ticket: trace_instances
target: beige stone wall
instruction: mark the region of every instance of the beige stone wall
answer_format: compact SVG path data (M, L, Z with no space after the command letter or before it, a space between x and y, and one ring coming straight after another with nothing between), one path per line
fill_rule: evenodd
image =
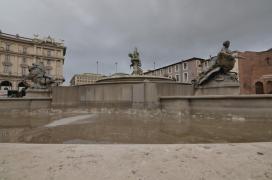
M63 75L63 71L64 57L63 52L65 48L62 43L55 42L52 38L42 39L31 39L3 33L0 33L0 83L7 81L12 84L11 89L18 90L18 84L23 80L23 76L28 74L28 66L32 66L32 63L41 62L44 64L48 75L60 80L64 79Z
M251 96L241 95L230 96L224 95L218 96L212 95L208 96L191 96L161 97L160 100L161 108L167 112L170 112L178 114L189 115L196 118L205 115L206 119L210 119L238 121L244 121L253 119L262 121L267 120L271 121L272 113L271 109L272 107L272 95L249 95Z
M147 82L145 83L125 82L123 83L115 83L95 84L80 86L58 87L54 87L52 92L52 96L53 100L52 102L54 107L68 107L70 106L75 107L79 106L96 107L126 107L124 108L135 107L143 108L152 107L158 107L159 99L160 96L188 96L193 95L193 86L177 83L166 83L164 82L158 83Z
M0 111L1 115L13 113L17 113L18 112L23 114L26 113L26 114L30 112L30 111L41 110L46 110L48 111L51 107L51 103L52 99L50 98L0 98Z

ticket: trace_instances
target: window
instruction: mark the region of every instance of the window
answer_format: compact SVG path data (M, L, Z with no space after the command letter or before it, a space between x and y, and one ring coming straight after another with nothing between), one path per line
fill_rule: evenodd
M205 61L204 65L207 69L208 65L208 63L209 62Z
M161 69L160 72L161 76L163 76L163 69Z
M201 67L201 63L198 59L196 62L197 67Z
M22 75L26 75L27 73L27 68L26 67L22 67Z
M170 67L172 66L168 67L168 72L171 73L172 73L172 67Z
M187 70L188 69L188 65L185 61L183 64L183 70Z
M41 55L41 48L39 46L37 49L37 54Z
M9 63L10 59L10 55L6 55L5 57L5 61L8 61Z
M175 66L175 71L178 72L179 71L179 67L177 63Z
M23 57L22 62L24 64L26 64L26 59L27 58Z
M262 82L256 82L255 84L255 88L256 94L264 94L264 87Z
M49 60L47 60L47 65L50 65L51 63L51 61Z
M57 56L59 57L61 53L61 51L57 51Z
M176 74L176 81L179 82L180 80L180 75Z
M183 74L183 82L186 83L188 82L188 73L186 72L184 73Z
M47 75L51 75L51 70L49 69L47 69L46 72Z
M23 53L26 54L27 52L27 47L23 47Z
M47 52L47 56L50 57L51 57L51 51L49 49Z
M10 73L10 66L4 65L4 73Z
M272 63L270 62L270 58L268 56L266 59L267 65L271 65Z
M10 44L6 44L6 51L10 51Z

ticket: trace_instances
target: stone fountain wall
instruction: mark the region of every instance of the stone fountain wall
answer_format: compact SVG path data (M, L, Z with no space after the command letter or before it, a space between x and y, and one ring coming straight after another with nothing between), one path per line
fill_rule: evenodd
M69 87L54 87L52 90L52 98L6 98L0 99L0 113L26 112L39 111L45 110L46 111L58 109L73 109L74 111L87 110L93 111L94 110L104 109L105 112L117 109L125 113L126 111L135 110L140 113L142 109L148 112L155 111L160 111L170 119L185 119L185 117L194 117L199 118L203 117L215 119L223 119L235 121L242 121L251 119L268 120L272 120L272 95L253 95L247 96L237 95L233 96L225 95L194 96L194 88L190 85L164 82L160 83L145 82L137 83L122 82L124 83L109 83Z
M52 106L57 108L64 107L88 107L93 108L101 107L132 108L157 108L160 106L159 97L162 96L168 96L172 95L179 96L188 96L193 95L194 91L192 86L187 84L183 84L163 82L159 83L147 82L142 82L138 83L132 82L123 82L121 83L104 83L89 85L82 86L58 87L54 87L52 91Z

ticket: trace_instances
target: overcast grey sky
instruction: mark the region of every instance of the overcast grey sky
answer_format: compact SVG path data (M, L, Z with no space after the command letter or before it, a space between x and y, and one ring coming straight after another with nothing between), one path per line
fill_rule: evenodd
M68 49L64 69L67 84L73 74L85 72L96 72L96 61L99 61L99 72L105 74L115 73L115 67L114 63L118 61L118 72L131 72L129 68L130 60L127 55L135 46L139 49L144 70L153 68L153 62L156 61L156 68L188 58L193 57L207 58L211 55L215 55L220 48L223 41L228 40L232 42L231 49L243 51L247 50L260 51L272 48L272 0L1 0L0 7L0 28L3 32L15 34L19 33L22 36L32 37L34 33L46 36L50 35L57 39L63 39Z

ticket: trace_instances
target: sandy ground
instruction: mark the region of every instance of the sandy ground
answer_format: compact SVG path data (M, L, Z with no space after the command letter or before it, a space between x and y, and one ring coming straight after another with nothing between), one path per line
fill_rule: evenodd
M194 180L218 180L222 179L237 180L272 180L272 143L254 143L252 144L218 144L192 145L188 144L174 145L64 145L60 144L56 145L11 144L0 144L0 180L51 180L56 179L75 180L84 180L89 179L94 180L98 179L135 180L173 180L177 179Z

